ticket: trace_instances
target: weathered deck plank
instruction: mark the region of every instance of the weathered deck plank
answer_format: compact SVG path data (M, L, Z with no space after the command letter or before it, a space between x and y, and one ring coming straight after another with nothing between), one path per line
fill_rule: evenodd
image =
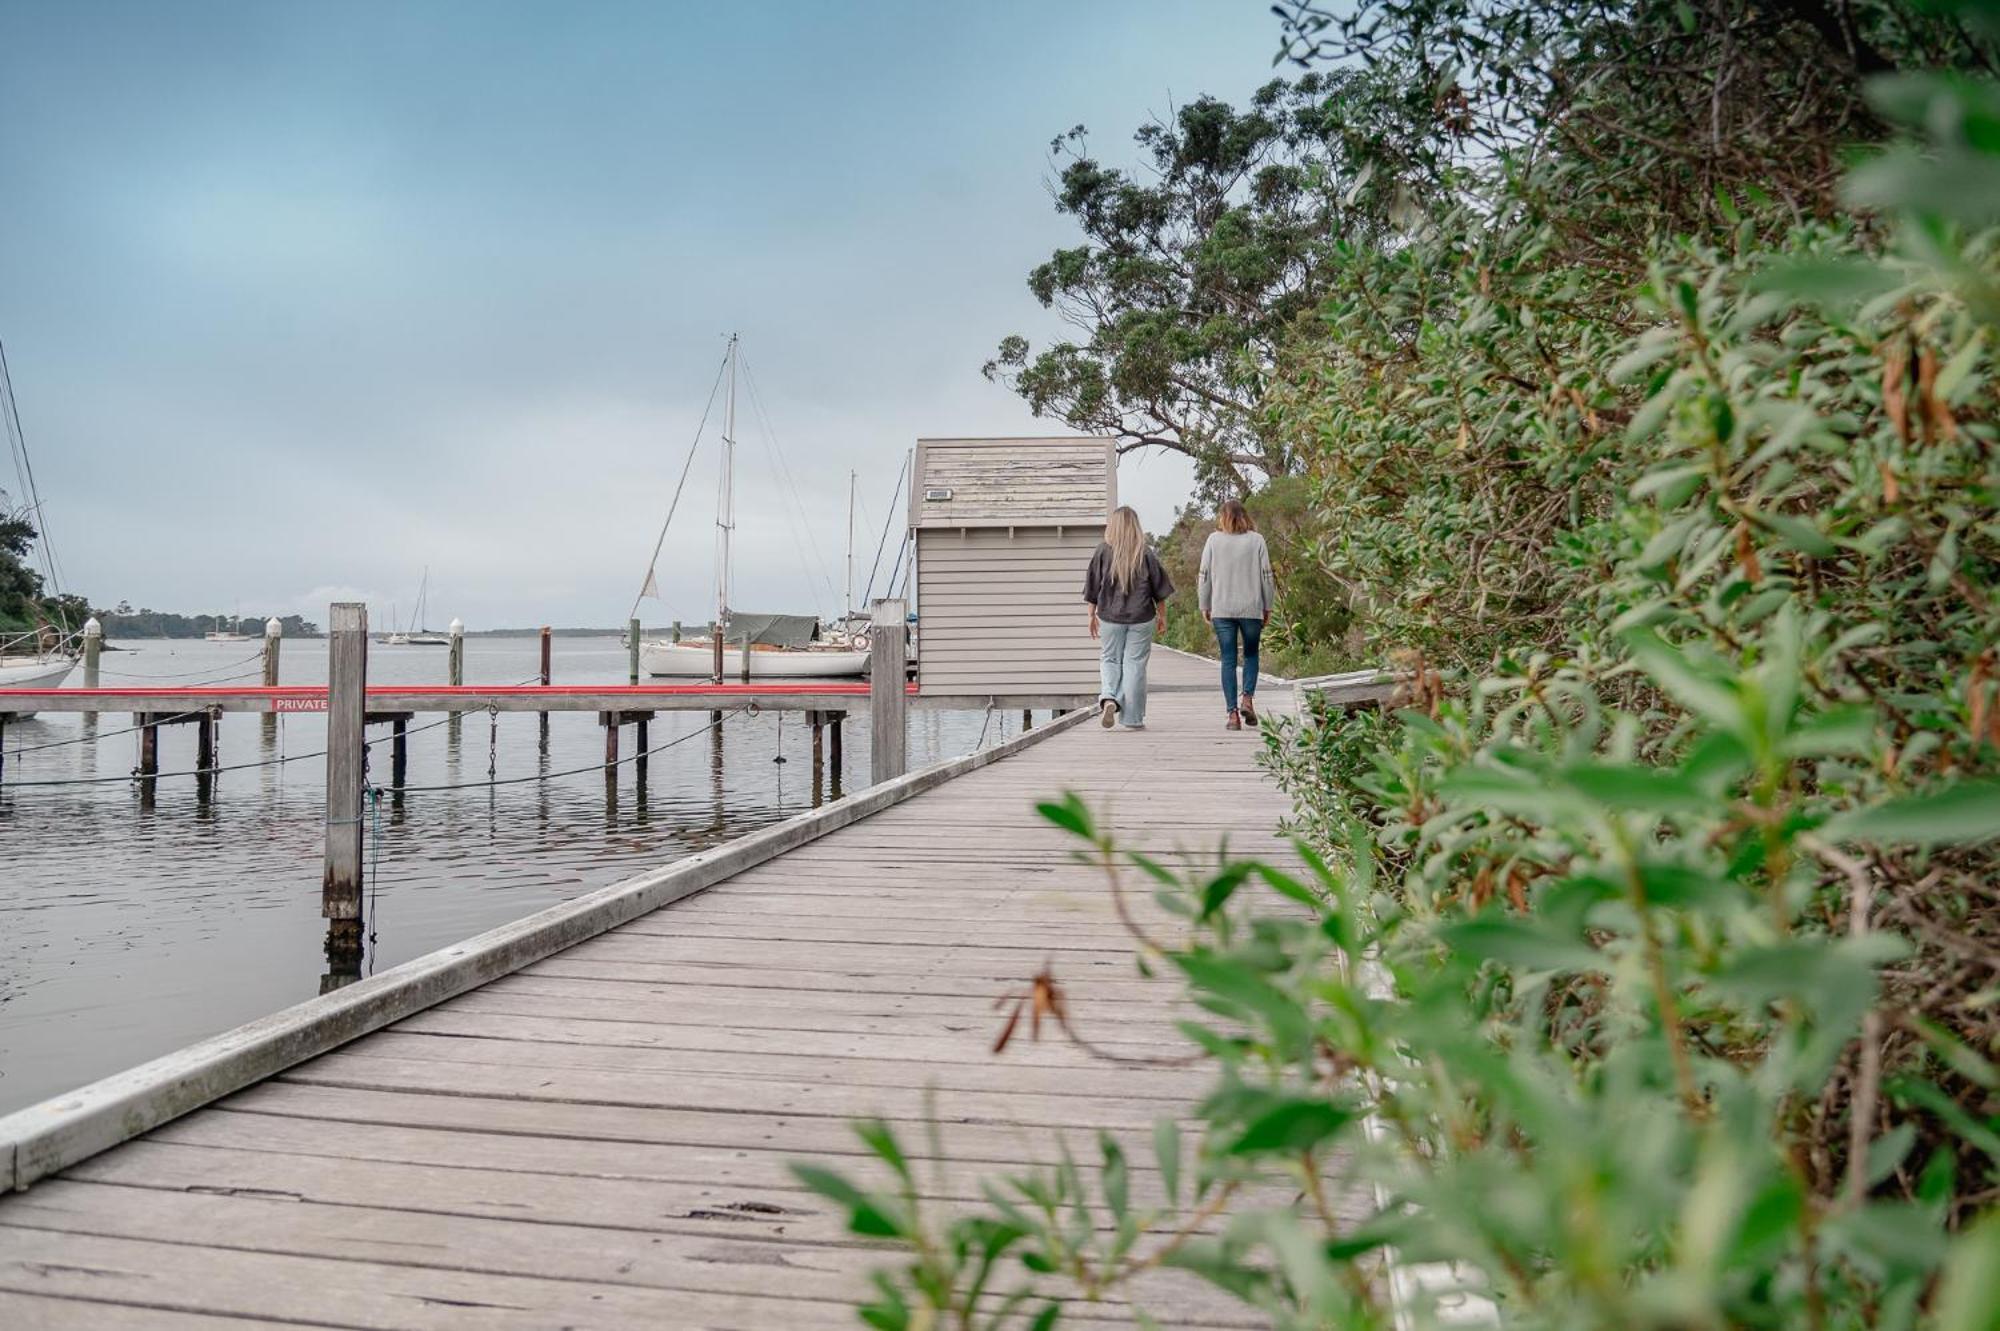
M950 1162L923 1185L941 1206L975 1199L980 1176L1055 1160L1058 1131L1077 1142L1101 1126L1129 1136L1137 1197L1159 1190L1143 1138L1154 1117L1185 1110L1206 1083L1202 1070L1106 1065L1059 1041L1020 1045L994 1058L995 1000L1049 963L1068 990L1079 1026L1107 1047L1145 1056L1181 1051L1175 987L1139 977L1101 877L1032 812L1032 801L1074 788L1156 857L1207 864L1225 835L1233 852L1283 855L1281 798L1256 769L1257 738L1225 732L1202 665L1161 654L1155 677L1188 689L1156 695L1145 734L1076 729L734 876L723 884L431 1008L0 1201L0 1321L25 1327L242 1326L246 1321L390 1329L480 1327L847 1327L874 1251L843 1233L839 1214L791 1180L785 1162L802 1156L865 1165L846 1118L871 1113L902 1125L920 1156L926 1106L935 1105ZM1161 1273L1140 1292L1180 1328L1255 1326L1240 1308L1181 1274ZM1116 1302L1072 1311L1077 1325L1130 1325L1128 1309Z

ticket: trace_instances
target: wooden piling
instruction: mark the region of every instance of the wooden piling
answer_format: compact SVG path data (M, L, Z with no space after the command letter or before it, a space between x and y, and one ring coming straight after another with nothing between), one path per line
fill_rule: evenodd
M600 721L605 731L605 768L607 780L615 780L619 753L620 714L615 712L600 713Z
M321 913L332 923L328 938L329 949L359 949L361 942L363 851L363 770L366 706L367 612L363 602L334 603L330 609L327 731L326 834ZM452 644L453 672L456 677L460 646L459 635L455 630Z
M196 718L196 768L199 773L207 774L216 764L215 743L218 714L213 708L203 708Z
M462 686L464 669L464 627L461 620L454 619L451 623L449 633L448 666L448 683L453 686Z
M749 683L751 679L751 644L750 637L746 633L740 641L740 677L742 683Z
M844 770L843 741L843 724L846 713L838 711L828 713L828 740L829 744L828 765L831 789L837 795L840 789Z
M138 775L149 784L158 772L158 726L153 713L140 713L134 719L139 728L139 752Z
M724 646L721 635L721 628L716 622L710 622L709 633L713 655L712 674L714 683L722 683L725 677Z
M807 715L811 737L811 799L813 808L822 805L825 770L823 739L825 730L824 713L818 710L808 710Z
M640 679L640 647L641 621L635 617L629 620L628 631L628 673L629 683L636 685Z
M550 626L541 626L539 637L539 682L545 688L551 683L552 641L552 631ZM548 753L549 735L549 714L545 711L539 713L539 751L544 756Z
M871 784L878 784L902 776L906 772L907 696L906 604L901 598L883 598L874 603L870 642L870 748Z
M407 767L407 717L399 716L392 721L391 784L399 793L406 783Z
M100 659L103 641L103 633L101 623L93 617L86 621L83 631L83 687L93 689L99 687Z
M282 623L273 616L265 624L262 667L262 683L266 688L278 687L280 679L280 661L282 634ZM267 740L274 737L278 718L272 713L267 713L261 719L262 734Z
M636 783L643 788L647 777L649 741L649 727L650 713L640 713L635 717L635 759L634 766Z

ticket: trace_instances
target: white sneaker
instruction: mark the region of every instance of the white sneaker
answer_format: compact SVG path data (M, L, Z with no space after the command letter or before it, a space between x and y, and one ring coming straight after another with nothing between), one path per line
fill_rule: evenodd
M1100 701L1100 723L1103 728L1110 728L1114 725L1118 711L1118 706L1115 700L1106 697Z

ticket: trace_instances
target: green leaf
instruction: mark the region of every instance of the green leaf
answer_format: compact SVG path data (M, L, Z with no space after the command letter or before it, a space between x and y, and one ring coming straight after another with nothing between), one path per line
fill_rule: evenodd
M877 1119L864 1119L853 1124L854 1129L863 1142L882 1159L906 1182L910 1181L911 1175L907 1160L889 1124Z
M1181 1140L1179 1127L1172 1117L1163 1117L1155 1121L1153 1133L1156 1161L1161 1174L1165 1194L1169 1202L1177 1207L1180 1201Z
M1203 887L1200 918L1205 921L1213 916L1233 896L1235 892L1250 876L1250 866L1242 864L1232 864L1225 867Z
M1821 830L1830 839L1912 845L1977 844L2000 836L2000 781L1970 780L1930 792L1894 800L1833 819Z
M793 1174L809 1189L847 1208L849 1229L856 1234L871 1237L907 1237L907 1228L890 1204L859 1189L840 1176L821 1167L795 1162L790 1167Z
M1626 646L1640 667L1673 699L1694 714L1724 729L1735 729L1740 720L1740 706L1733 689L1703 674L1679 652L1649 630L1639 630L1623 635Z
M1782 743L1781 751L1789 756L1802 757L1866 753L1874 744L1876 716L1873 709L1859 706L1839 708L1814 716L1792 731Z
M1029 1331L1052 1331L1057 1325L1062 1312L1059 1303L1051 1301L1044 1306L1030 1324Z
M1250 1120L1242 1132L1226 1149L1226 1155L1243 1155L1302 1152L1310 1149L1341 1130L1355 1118L1352 1112L1321 1098L1281 1098Z
M1671 812L1696 813L1713 812L1715 799L1684 772L1636 765L1588 763L1575 765L1563 770L1562 777L1580 793L1598 803L1614 809L1662 814Z
M1293 1050L1303 1049L1310 1043L1310 1025L1302 1005L1241 962L1206 952L1174 953L1171 958L1197 988L1268 1024L1277 1045Z
M2000 1331L2000 1212L1990 1212L1979 1219L1952 1244L1943 1270L1931 1331Z
M1753 523L1773 533L1782 542L1810 556L1825 558L1838 553L1838 546L1816 527L1800 519L1786 515L1764 512L1752 512L1747 515Z
M1073 792L1066 792L1061 802L1038 802L1035 807L1038 813L1046 820L1084 839L1095 840L1095 830L1088 810L1079 796Z
M1559 935L1543 920L1517 920L1492 913L1447 925L1439 930L1439 937L1448 947L1478 959L1495 961L1508 966L1537 971L1607 970L1609 961L1582 939Z
M1299 880L1271 866L1261 863L1253 863L1249 868L1270 887L1281 895L1321 913L1327 909L1327 904L1316 892Z
M1122 1149L1108 1133L1100 1131L1099 1142L1102 1159L1100 1182L1106 1206L1113 1218L1122 1221L1129 1212L1129 1173Z

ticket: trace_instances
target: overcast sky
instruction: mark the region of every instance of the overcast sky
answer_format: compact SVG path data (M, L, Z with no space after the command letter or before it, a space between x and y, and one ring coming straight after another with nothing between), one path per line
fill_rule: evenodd
M431 625L617 624L626 615L731 329L737 331L811 530L802 537L746 393L742 398L736 603L750 609L838 609L848 469L860 472L864 576L903 454L917 436L1059 433L978 372L1001 335L1056 331L1024 287L1027 270L1076 233L1050 206L1048 140L1082 122L1100 156L1129 163L1136 125L1204 91L1238 100L1270 76L1276 24L1262 0L999 3L209 3L0 0L0 324L55 543L74 591L171 610L297 611L323 623L328 600L365 597L378 627L394 601L407 616L423 566L431 567ZM712 587L715 450L704 448L659 566L664 601L645 604L647 623L706 619ZM1120 486L1155 531L1187 497L1187 468L1161 456L1125 460Z

